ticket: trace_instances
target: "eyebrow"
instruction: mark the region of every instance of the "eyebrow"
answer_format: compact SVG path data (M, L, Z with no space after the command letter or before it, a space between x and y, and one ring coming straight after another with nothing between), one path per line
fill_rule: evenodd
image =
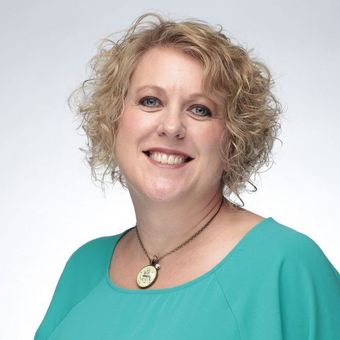
M156 91L165 93L165 90L162 88L158 86L154 85L145 85L143 86L142 86L138 88L137 87L137 91L141 91L145 89L149 89L156 90Z
M166 93L166 92L163 88L156 85L144 85L138 88L137 87L137 91L141 91L147 89L149 89L157 91L161 93ZM215 101L211 98L207 96L203 93L199 93L193 93L189 95L190 99L194 99L198 97L202 97L213 102L215 105Z

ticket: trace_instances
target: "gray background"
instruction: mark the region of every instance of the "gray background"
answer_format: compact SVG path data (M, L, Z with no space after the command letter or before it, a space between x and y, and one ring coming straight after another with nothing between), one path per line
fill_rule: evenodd
M1 227L0 250L1 285L0 298L1 339L31 339L45 312L60 274L67 259L78 246L92 238L118 233L135 224L134 214L128 194L117 186L104 197L99 188L91 182L89 170L78 147L83 146L85 140L80 131L76 131L77 123L67 107L66 98L87 74L85 65L95 52L99 40L112 32L126 27L138 16L148 10L156 10L176 18L196 17L214 24L222 24L229 35L248 48L254 48L254 53L269 65L277 82L276 93L285 107L281 138L284 143L275 147L275 164L257 180L258 193L244 196L246 208L264 216L272 216L280 222L308 235L317 242L334 265L339 269L340 261L336 248L339 243L339 159L339 61L339 0L234 1L151 1L94 1L86 0L32 1L15 0L0 3L0 34L1 108L0 145L1 149L0 204Z

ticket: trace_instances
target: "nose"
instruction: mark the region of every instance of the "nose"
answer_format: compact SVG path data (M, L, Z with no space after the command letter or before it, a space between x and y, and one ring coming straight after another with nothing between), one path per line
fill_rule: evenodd
M159 136L163 136L174 137L178 139L182 139L184 138L186 133L186 129L183 123L183 119L182 114L179 110L164 110L161 117L157 128L157 132Z

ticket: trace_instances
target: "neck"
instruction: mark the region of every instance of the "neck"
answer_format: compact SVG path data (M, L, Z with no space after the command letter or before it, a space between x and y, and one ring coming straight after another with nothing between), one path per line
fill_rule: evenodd
M185 202L160 202L150 201L146 199L139 199L135 196L131 195L135 210L138 229L142 242L150 257L154 255L160 256L182 244L205 225L218 210L223 198L221 191L219 190L207 197L194 199L186 199ZM213 228L213 225L218 223L220 215L226 212L226 204L224 203L219 212L211 222L207 228Z

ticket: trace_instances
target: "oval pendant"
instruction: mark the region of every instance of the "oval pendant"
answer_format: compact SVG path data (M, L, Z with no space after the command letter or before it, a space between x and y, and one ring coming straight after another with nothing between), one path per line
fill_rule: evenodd
M141 288L146 288L150 286L156 281L158 273L157 274L158 271L155 266L151 265L147 265L140 270L137 276L137 285Z

